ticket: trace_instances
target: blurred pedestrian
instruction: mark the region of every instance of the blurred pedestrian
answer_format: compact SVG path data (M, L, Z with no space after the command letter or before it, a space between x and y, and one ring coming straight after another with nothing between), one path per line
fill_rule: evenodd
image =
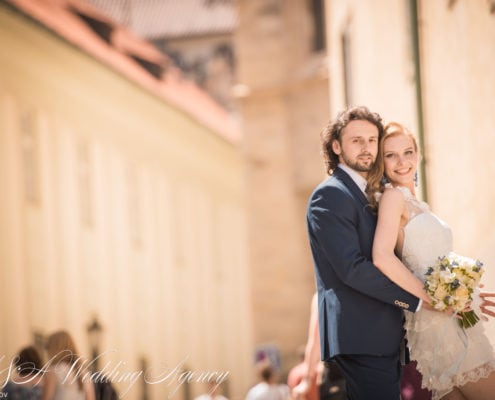
M20 350L19 354L15 357L14 364L16 367L11 379L2 390L4 397L10 400L40 400L41 398L43 385L43 368L41 356L34 346L27 346Z
M287 379L287 384L289 388L292 400L319 400L318 385L317 378L315 375L314 379L309 379L307 373L308 369L308 365L304 358L304 351L300 349L298 352L302 360L290 370ZM298 388L298 391L293 389Z
M48 337L46 347L49 359L48 362L49 367L46 372L45 382L42 399L45 400L95 400L95 394L93 384L89 379L82 379L87 372L77 351L74 341L68 332L64 331L58 331Z
M320 350L319 339L318 320L317 293L312 298L310 309L310 317L307 342L304 350L302 362L294 367L289 373L288 378L288 385L291 390L291 397L297 400L319 400L319 387L321 383L321 377L323 366L320 360Z
M221 384L216 381L217 380L207 381L207 392L195 398L194 400L229 400L224 396L222 394L222 389Z
M294 373L300 372L302 375L298 384L294 387L288 382L291 389L291 396L296 400L311 400L315 399L326 400L334 399L336 400L345 398L345 381L339 367L331 361L326 363L321 362L320 357L320 342L318 316L318 297L316 292L311 301L308 341L305 348L304 361Z
M289 387L285 384L277 383L277 378L274 372L273 368L269 362L263 361L258 365L260 382L251 388L247 393L246 400L289 400Z
M401 400L432 400L432 392L422 387L422 377L421 373L417 369L417 365L416 361L411 361L402 367L401 386Z

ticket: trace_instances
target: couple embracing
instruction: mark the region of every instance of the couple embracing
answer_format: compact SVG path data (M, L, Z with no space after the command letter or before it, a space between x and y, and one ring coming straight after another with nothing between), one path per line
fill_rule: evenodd
M416 198L415 185L419 154L416 139L406 128L397 123L390 123L384 127L380 116L364 107L355 107L342 112L323 130L323 146L329 177L317 187L310 198L307 214L308 229L316 276L322 361L336 361L346 379L348 398L352 400L399 400L401 368L400 354L405 332L410 353L423 377L423 386L432 391L433 399L454 400L495 400L495 356L480 322L466 329L459 326L457 316L450 308L445 311L437 311L424 288L425 275L430 266L452 251L452 236L449 227L429 210L428 206ZM495 316L487 307L495 305L489 298L495 294L474 295L471 306L473 310Z

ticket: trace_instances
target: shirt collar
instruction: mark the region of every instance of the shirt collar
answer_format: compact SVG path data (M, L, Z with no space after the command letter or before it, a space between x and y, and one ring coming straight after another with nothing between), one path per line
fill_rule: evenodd
M357 185L363 193L364 194L366 195L365 191L366 189L367 184L367 180L357 172L348 166L342 163L338 163L338 167L345 171Z

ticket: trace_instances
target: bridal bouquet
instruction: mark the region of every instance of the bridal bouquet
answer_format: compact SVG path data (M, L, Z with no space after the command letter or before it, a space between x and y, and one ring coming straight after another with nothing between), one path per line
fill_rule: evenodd
M441 311L451 307L462 318L458 320L461 327L465 329L474 326L480 319L473 310L465 312L461 311L467 307L472 299L472 293L479 283L484 270L483 265L480 261L458 255L455 253L451 252L445 256L439 257L435 265L429 267L425 275L425 289L432 301L432 306L436 309Z

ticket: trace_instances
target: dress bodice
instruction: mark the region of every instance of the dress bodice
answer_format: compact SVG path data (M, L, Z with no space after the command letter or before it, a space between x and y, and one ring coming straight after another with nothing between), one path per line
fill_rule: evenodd
M450 227L434 214L430 211L429 206L424 202L420 201L412 194L408 188L402 187L394 187L402 192L405 200L405 206L408 212L408 220L402 229L403 231L402 239L398 244L399 246L398 253L401 260L418 278L424 281L424 275L428 268L434 264L439 257L446 255L452 250L452 233ZM392 188L392 184L386 184L385 188ZM378 202L382 194L377 194L376 197Z
M409 220L403 228L403 241L401 254L403 263L420 279L424 281L424 275L428 267L433 265L440 256L447 255L452 249L452 233L450 227L433 213L430 210L427 204L416 199L407 188L399 187L404 195L406 204L409 214Z

